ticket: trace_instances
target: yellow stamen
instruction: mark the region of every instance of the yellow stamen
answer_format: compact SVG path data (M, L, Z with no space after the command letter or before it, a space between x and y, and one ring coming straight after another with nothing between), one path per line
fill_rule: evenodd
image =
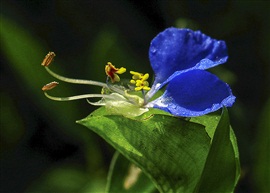
M132 84L136 84L136 81L132 79L133 80L130 80L131 85Z
M116 73L119 74L124 74L122 73L126 72L126 68L122 67L119 69L118 69Z
M141 79L143 75L144 74L140 73L134 71L130 71L130 72L133 76L132 75L132 79L137 80Z
M121 81L120 80L120 77L116 74L124 74L122 73L126 72L126 68L122 67L121 68L117 68L113 65L112 65L111 61L110 63L109 61L105 67L105 72L108 77L110 77L112 83L117 82Z
M149 84L147 80L149 78L149 74L148 73L144 74L133 71L130 71L130 72L133 76L132 75L132 80L130 80L131 85L132 84L135 84L136 88L135 86L135 91L146 90L150 90Z

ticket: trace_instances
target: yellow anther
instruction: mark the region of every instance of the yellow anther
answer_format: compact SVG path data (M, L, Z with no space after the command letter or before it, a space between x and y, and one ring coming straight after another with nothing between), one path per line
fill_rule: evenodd
M135 87L140 87L142 85L142 81L141 80L137 80L135 85L137 86Z
M144 74L140 73L134 71L130 71L130 72L133 76L132 75L132 79L137 80L141 79L143 75Z
M134 76L132 76L132 80L130 80L130 83L135 84L136 88L135 86L135 91L146 90L150 90L149 84L147 80L149 78L149 74L148 73L144 74L132 71L129 72Z
M147 73L145 74L144 74L141 80L144 81L148 79L149 78L149 74Z
M119 74L124 74L122 73L126 72L126 68L122 67L119 69L118 69L116 73Z
M139 91L142 90L142 87L135 87L135 91Z
M151 88L147 86L145 86L144 85L143 90L145 90L149 91Z
M117 82L121 81L120 80L120 77L116 74L124 74L122 73L126 72L126 68L122 67L121 68L117 68L113 65L112 65L111 61L110 63L109 61L105 67L105 72L108 77L110 77L112 83Z
M131 85L132 84L136 84L136 81L132 79L133 80L130 80Z
M148 81L137 80L136 82L136 86L135 90L137 91L142 90L150 90L149 84Z

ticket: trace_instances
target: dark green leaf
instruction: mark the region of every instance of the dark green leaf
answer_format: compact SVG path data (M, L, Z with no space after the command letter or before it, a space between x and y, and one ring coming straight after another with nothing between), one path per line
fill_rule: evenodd
M235 157L235 152L232 143L230 139L230 125L228 113L226 108L224 108L223 112L214 134L209 152L201 178L199 183L196 189L196 192L205 192L209 193L214 192L212 193L221 192L233 192L235 186L236 178L238 181L237 170L237 163Z
M216 128L219 123L221 117L219 112L215 112L213 113L198 117L192 117L190 121L201 124L205 126L205 129L210 137L212 141L213 139ZM237 140L234 133L233 129L230 126L230 141L233 147L235 159L236 166L236 170L235 187L240 177L241 170L240 165L240 161L238 149Z
M123 193L139 193L137 192L151 193L155 191L156 190L154 185L150 179L136 166L129 161L123 156L118 152L116 152L112 160L109 173L108 176L108 182L106 190L106 192Z

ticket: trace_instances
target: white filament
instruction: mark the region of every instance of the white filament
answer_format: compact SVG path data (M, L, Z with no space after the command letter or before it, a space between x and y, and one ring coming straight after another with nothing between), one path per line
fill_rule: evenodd
M59 101L66 101L77 100L81 99L94 98L103 98L114 99L114 97L109 95L97 94L86 94L73 96L67 97L56 97L52 96L45 92L44 91L45 96L50 99L52 100Z
M77 84L80 84L93 85L107 88L108 87L107 84L101 82L89 80L75 79L69 78L59 75L56 73L52 71L47 67L45 67L45 68L49 74L56 78L65 82Z

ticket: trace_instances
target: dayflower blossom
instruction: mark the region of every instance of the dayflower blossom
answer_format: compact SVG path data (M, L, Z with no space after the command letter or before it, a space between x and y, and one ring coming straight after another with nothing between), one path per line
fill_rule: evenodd
M168 112L176 116L190 117L203 115L218 110L224 106L229 107L233 105L235 99L229 86L214 75L204 70L226 62L228 57L225 42L213 39L199 31L193 31L189 29L180 29L171 27L158 34L151 42L149 52L149 57L152 68L155 74L155 79L151 88L148 83L149 73L144 74L134 71L130 71L132 78L129 83L120 80L120 77L116 74L122 74L127 70L123 67L117 68L109 62L105 68L107 76L106 83L88 80L71 79L59 75L51 71L48 67L53 58L49 56L49 62L46 62L46 56L42 63L50 74L56 78L69 83L96 85L102 87L102 94L88 94L69 97L52 97L45 92L45 95L51 99L61 101L72 100L86 98L90 104L104 106L113 113L120 114L130 117L141 115L150 108L157 108ZM165 92L159 97L152 101L153 96L164 86ZM98 97L102 99L97 102L92 102L87 99ZM50 54L50 56L55 56L55 54ZM107 80L111 78L111 83ZM53 86L58 85L54 82Z

